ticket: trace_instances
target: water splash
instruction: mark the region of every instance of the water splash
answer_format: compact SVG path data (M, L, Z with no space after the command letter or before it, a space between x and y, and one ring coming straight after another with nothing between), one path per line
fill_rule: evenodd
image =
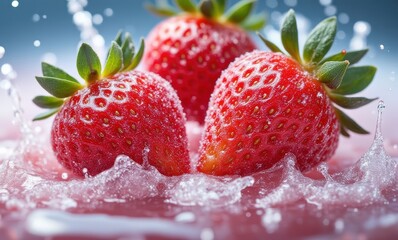
M273 189L265 196L256 200L257 207L266 208L270 206L292 204L303 200L320 208L326 205L352 206L350 207L371 205L377 203L382 203L389 204L383 192L397 182L398 161L386 154L383 143L383 138L381 129L382 119L382 113L385 108L384 102L380 101L378 105L378 114L376 127L376 131L373 143L370 148L357 163L348 169L333 174L329 174L327 164L320 164L317 171L322 174L323 179L318 180L305 176L295 168L295 160L294 156L290 155L285 158L283 165L283 173L281 183L277 187Z
M103 37L93 25L99 22L99 16L94 16L94 18L90 12L84 10L88 3L87 0L68 0L68 10L73 16L73 21L79 30L80 34L81 42L85 42L91 45L99 56L99 57L103 59L106 53L105 45L105 41Z

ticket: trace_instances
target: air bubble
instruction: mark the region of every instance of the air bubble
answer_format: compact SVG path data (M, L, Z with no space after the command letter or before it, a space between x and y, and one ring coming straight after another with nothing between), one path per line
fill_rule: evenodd
M379 46L380 50L384 50L385 48L383 44L380 44Z

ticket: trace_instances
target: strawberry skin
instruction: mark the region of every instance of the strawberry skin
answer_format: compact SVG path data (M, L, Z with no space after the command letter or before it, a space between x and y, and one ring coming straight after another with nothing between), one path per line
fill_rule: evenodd
M205 131L199 153L198 171L215 175L245 175L269 168L282 159L286 153L292 153L296 156L299 169L305 171L318 164L329 159L333 154L337 146L339 134L339 124L333 106L322 85L305 71L301 67L296 61L280 53L254 51L239 58L226 69L217 82L214 93L211 99L205 125Z
M113 166L115 160L118 155L123 154L128 156L141 165L146 158L150 165L155 166L163 175L180 175L189 171L189 160L187 146L187 140L184 125L185 121L181 106L175 93L167 82L155 74L136 71L132 71L119 74L95 83L79 91L66 101L54 120L51 134L52 146L57 158L64 167L79 175L83 175L83 169L86 168L89 175L95 175Z
M152 31L147 39L147 50L143 60L146 69L156 73L168 80L176 90L180 98L188 120L196 120L203 124L210 96L214 88L215 82L225 68L237 57L256 48L248 34L236 25L230 24L222 24L216 21L201 17L184 15L170 18L162 22L156 27Z

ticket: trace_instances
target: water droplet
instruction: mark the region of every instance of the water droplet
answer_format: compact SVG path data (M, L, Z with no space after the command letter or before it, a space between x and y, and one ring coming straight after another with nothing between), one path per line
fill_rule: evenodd
M355 33L357 33L363 35L367 35L371 32L371 28L370 24L364 21L358 21L354 24L354 28L353 26Z
M339 30L336 34L336 37L341 40L345 39L346 35L344 31L343 30Z
M92 25L92 18L91 13L90 13L86 11L78 11L80 12L76 12L73 16L73 22L78 26L84 28L90 28Z
M262 223L268 233L272 233L276 231L279 227L279 223L281 222L282 218L282 216L279 210L277 209L271 208L267 208L265 211L265 213L262 218Z
M12 66L10 64L6 63L1 66L1 71L3 75L7 75L11 73L13 70Z
M49 63L49 64L56 65L57 61L57 56L55 54L51 52L48 52L44 54L41 59L43 63L44 62Z
M194 222L196 219L196 217L194 213L190 212L183 212L181 213L176 216L175 217L175 221L178 222Z
M40 15L38 14L34 14L32 17L33 22L38 22L40 19Z
M331 5L327 5L324 10L325 15L330 16L332 16L336 14L337 12L337 8L335 6Z
M95 14L92 19L93 23L97 25L98 25L102 24L103 20L103 19L102 15L98 14Z
M0 59L4 56L5 52L5 48L1 46L0 47Z
M61 177L63 180L67 180L69 176L68 177L68 173L64 173L66 172L62 173Z
M326 6L332 4L332 0L319 0L320 4L324 6Z
M297 4L297 0L284 0L285 5L289 7L295 7Z
M382 44L379 45L381 46L379 46L381 50L384 50L385 48L386 47Z
M35 47L39 47L41 44L42 43L38 40L35 40L33 43L33 44Z
M278 4L277 0L267 0L266 3L266 5L270 8L275 8L279 5Z
M11 4L13 8L14 7L15 8L19 6L19 2L17 0L14 0L14 2L13 0Z
M42 17L43 19L47 19L47 15L43 15Z
M200 239L203 240L213 240L214 238L214 233L212 229L210 228L205 228L201 231L200 235Z
M337 233L341 233L344 229L344 225L345 225L343 220L342 219L338 219L335 221L334 228L335 226L335 230Z
M112 9L110 8L106 8L104 11L104 15L108 17L111 17L113 14L114 13Z
M5 90L9 90L10 89L12 85L10 81L8 79L4 79L0 81L0 88L1 88Z
M344 13L340 13L338 16L338 21L342 24L346 24L348 23L350 19L348 14Z

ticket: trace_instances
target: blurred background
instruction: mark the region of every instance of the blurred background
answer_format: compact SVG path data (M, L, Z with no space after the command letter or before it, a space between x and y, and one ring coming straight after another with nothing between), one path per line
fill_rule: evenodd
M17 0L0 0L0 119L0 140L16 137L17 127L12 124L13 114L12 102L9 96L11 84L15 87L21 97L20 101L25 113L23 118L28 119L42 111L31 103L32 97L44 93L36 82L34 77L41 74L41 60L55 64L78 78L75 61L78 46L83 41L92 43L104 60L105 49L120 29L131 32L137 44L140 37L147 36L150 30L163 19L145 11L144 4L155 0L140 1L134 0L37 0L33 1ZM371 50L359 65L376 65L378 69L375 79L369 88L360 94L370 98L378 97L386 103L383 126L386 138L395 148L398 141L398 130L395 122L398 118L398 83L396 76L398 69L398 49L396 45L398 37L398 1L392 0L304 0L258 0L255 8L257 12L265 12L269 20L262 33L279 44L279 26L284 14L291 8L296 11L301 43L303 44L305 37L316 24L326 17L336 15L338 20L338 32L331 53L343 50L358 49L367 47ZM350 113L356 119L367 129L373 131L375 123L377 101L368 106ZM374 135L363 137L354 137L362 142L370 143ZM253 37L257 42L260 49L266 49L253 33ZM47 120L40 124L50 125L52 120ZM238 1L229 1L230 6Z

